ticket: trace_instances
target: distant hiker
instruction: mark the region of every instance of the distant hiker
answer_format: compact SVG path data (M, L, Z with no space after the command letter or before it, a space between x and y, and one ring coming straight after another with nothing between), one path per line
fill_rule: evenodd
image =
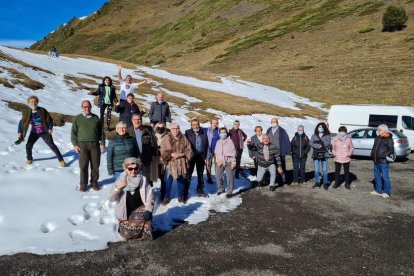
M189 168L187 174L187 178L188 184L186 189L189 189L193 172L196 166L197 178L197 193L199 197L206 197L206 194L204 192L204 180L203 175L205 166L209 159L210 154L208 137L204 131L204 129L200 128L200 122L196 119L191 120L191 128L185 131L185 135L189 142L190 142L193 153L192 157L189 160Z
M142 116L139 114L133 114L132 117L132 126L127 127L127 131L129 135L136 139L138 147L138 152L137 156L140 158L141 162L142 173L147 179L150 183L152 185L150 174L151 161L153 157L155 157L157 149L156 140L153 132L153 128L149 126L143 125L142 120Z
M391 192L391 183L389 175L389 163L394 161L396 157L394 147L394 142L392 138L392 134L388 133L388 125L382 124L378 126L377 134L371 153L371 158L373 159L374 163L375 190L369 193L372 195L377 195L381 196L386 199L390 198Z
M286 170L286 162L285 157L291 153L291 145L289 137L285 129L279 126L279 122L277 118L272 118L271 121L271 127L269 128L268 129L266 133L268 134L270 139L270 143L277 146L280 150L281 165L282 167L283 173L281 174L282 180L282 186L287 183L286 182L286 178L285 174Z
M112 186L109 196L109 200L116 203L115 208L115 215L119 221L119 226L118 230L121 236L126 240L134 239L139 240L152 240L152 216L154 205L153 192L146 177L139 173L141 164L139 159L131 157L125 159L122 165L123 171L116 184Z
M354 149L351 137L347 133L347 129L344 125L338 128L338 133L332 140L332 154L334 158L335 164L335 183L333 186L334 190L340 186L340 176L341 166L344 166L345 186L346 189L351 189L350 184L350 175L349 170L351 157Z
M128 126L123 122L119 122L116 126L116 136L110 140L107 149L107 166L108 174L114 176L118 178L120 174L124 171L122 164L126 158L131 157L138 157L138 147L136 139L128 134L126 130Z
M166 188L164 200L162 202L163 205L167 205L171 199L171 188L174 180L177 180L178 194L178 202L182 203L186 203L187 199L186 188L186 180L188 169L188 163L192 156L191 144L184 135L180 132L180 128L178 124L172 122L171 127L171 131L162 141L160 150L161 152L161 159L166 167Z
M328 158L330 157L331 145L331 136L329 130L327 126L323 121L316 126L313 134L310 140L310 145L313 149L313 154L314 176L315 184L312 188L318 188L322 186L319 173L320 163L322 166L322 176L323 186L326 191L329 187L328 172Z
M249 139L248 140L248 144L251 144L256 145L256 146L262 142L262 137L263 137L262 133L263 129L261 126L256 126L254 130L255 131L255 135L254 135ZM254 175L258 174L257 173L258 166L257 151L255 151L252 147L248 147L249 151L249 155L251 159L252 158L254 162Z
M206 166L207 176L207 183L211 184L213 183L211 171L212 165L214 161L215 164L215 149L217 141L220 139L219 135L218 120L213 118L210 122L210 127L206 128L204 128L204 132L206 133L208 139L209 147L209 154Z
M122 65L118 65L118 76L120 87L120 102L126 101L129 94L134 92L134 90L138 88L141 85L149 82L153 80L150 78L145 79L142 81L138 83L133 83L133 79L131 75L126 75L125 79L122 78L122 69L123 69Z
M28 131L29 126L31 125L31 129L28 140L26 146L26 151L27 159L26 164L32 164L33 160L32 151L34 145L39 138L42 138L49 147L56 155L58 159L60 167L65 167L65 163L63 158L59 150L55 144L52 137L53 127L53 120L48 111L44 108L38 106L39 101L38 97L34 96L30 96L27 101L30 108L24 109L22 112L22 117L18 125L18 139L14 144L19 144L24 141L24 139Z
M268 134L263 135L262 142L256 145L251 142L248 145L249 149L255 151L257 155L258 168L257 173L257 182L261 182L267 170L270 172L270 182L269 187L270 191L274 191L276 188L276 164L277 166L277 170L281 175L283 172L281 165L280 151L278 146L270 143L270 138Z
M237 152L233 142L226 128L222 127L219 131L220 138L217 142L215 150L216 164L215 170L216 174L216 181L218 188L218 195L219 195L225 192L223 183L223 179L224 173L226 176L227 188L226 195L227 199L231 197L233 193L234 183L234 170L236 167L236 158Z
M308 154L311 148L310 143L309 137L305 134L303 125L299 125L297 128L297 131L291 141L292 154L293 168L293 182L299 185L300 184L306 182L305 173L306 163ZM300 175L300 180L299 178Z
M104 115L106 109L106 124L105 131L109 131L111 120L111 112L114 105L118 100L115 91L115 87L112 83L112 78L105 76L95 92L90 92L87 94L92 95L99 96L100 118L102 128L104 128Z
M57 58L59 57L59 53L55 47L51 47L53 48L50 50L49 49L48 55L52 58Z
M163 93L157 93L156 97L156 101L151 104L149 114L149 118L152 125L154 127L156 123L161 122L165 124L167 123L165 122L171 122L171 114L170 110L169 105L168 103L164 101L164 97Z
M92 105L89 100L84 100L81 105L82 113L76 116L72 122L71 139L75 152L79 154L80 180L80 191L85 193L88 182L88 169L90 163L91 171L91 177L90 182L94 190L99 190L98 182L99 176L99 170L101 154L105 149L105 144L103 136L102 127L98 116L92 113L91 112Z
M160 145L161 147L162 142L167 136L169 132L169 130L164 126L166 125L160 122L156 124L154 130L154 134L156 138L157 148L156 155L152 156L150 168L150 175L151 181L156 182L159 178L161 181L161 200L163 200L165 195L166 186L165 185L165 166L162 161L161 156Z
M119 116L119 121L122 122L126 123L128 127L132 126L132 115L137 114L143 114L146 112L141 112L138 106L134 101L134 94L130 92L127 96L127 100L125 101L118 102L116 103L114 111L121 114Z
M247 136L244 132L244 131L240 129L240 122L236 119L233 123L233 127L228 133L231 139L232 140L236 150L236 161L235 174L235 178L239 178L240 166L242 154L243 153L244 143L247 138Z

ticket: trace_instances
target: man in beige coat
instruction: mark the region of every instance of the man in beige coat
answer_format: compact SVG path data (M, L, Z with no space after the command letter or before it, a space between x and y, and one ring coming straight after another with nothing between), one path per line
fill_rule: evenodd
M171 199L170 194L173 181L176 180L178 188L178 201L182 203L186 202L188 196L185 191L189 190L184 186L189 184L186 180L186 176L188 168L188 162L192 155L191 145L185 136L180 132L180 128L178 124L172 122L171 127L171 131L163 140L161 144L161 160L166 166L166 187L165 196L162 204L165 205L169 203Z

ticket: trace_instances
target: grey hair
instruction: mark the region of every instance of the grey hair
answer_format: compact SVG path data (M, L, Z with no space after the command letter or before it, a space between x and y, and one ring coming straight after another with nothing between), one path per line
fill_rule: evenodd
M304 126L302 125L298 125L297 129L301 128L304 129Z
M126 129L127 126L125 122L121 121L116 124L116 129L119 127L125 127Z
M137 158L133 157L128 157L130 158L126 158L123 163L122 166L124 169L125 170L126 170L128 166L135 164L139 170L140 166L141 168L141 160Z
M379 125L378 126L378 130L382 129L383 130L387 132L388 132L388 126L385 124L381 124Z

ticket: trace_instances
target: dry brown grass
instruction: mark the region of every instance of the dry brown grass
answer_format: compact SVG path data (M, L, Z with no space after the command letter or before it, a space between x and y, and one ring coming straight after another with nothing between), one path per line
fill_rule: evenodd
M14 79L10 81L15 85L19 84L24 86L30 89L35 90L43 89L44 88L44 84L38 81L32 79L25 74L16 70L17 69L10 68L0 67L1 68L9 73Z
M39 67L28 64L20 60L16 59L15 58L8 55L1 51L0 52L0 59L6 60L14 63L22 65L22 66L30 68L36 71L41 71L52 75L56 75L50 71L43 69Z
M72 91L84 90L88 90L90 91L95 89L97 85L98 85L96 81L86 78L77 77L70 75L64 75L64 80L68 86L70 86ZM85 83L88 84L92 85L90 86L86 86Z
M0 84L1 84L6 87L9 88L14 88L15 86L8 81L8 80L4 78L0 78Z
M162 83L162 86L172 91L176 91L201 100L203 101L200 103L191 103L191 106L200 108L205 110L211 108L222 111L229 114L236 115L250 115L254 113L263 113L272 115L285 117L292 116L302 118L305 116L322 117L326 114L319 109L308 106L299 111L289 109L276 106L275 105L249 99L244 97L240 97L220 92L177 83L166 79L161 79L153 76L149 76L153 79ZM168 101L169 96L168 94L167 99Z

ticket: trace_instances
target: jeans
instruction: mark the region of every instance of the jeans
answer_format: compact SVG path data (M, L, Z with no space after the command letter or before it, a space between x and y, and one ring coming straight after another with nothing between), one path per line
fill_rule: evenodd
M315 159L313 160L314 164L314 176L315 184L320 184L319 174L320 162L322 165L322 170L323 180L323 184L326 185L328 184L328 180L327 163L327 159L323 159L319 160L320 159Z
M375 187L375 191L379 193L383 193L383 192L389 195L391 195L391 184L389 176L389 164L387 163L384 164L380 163L374 163L374 167ZM384 182L383 184L382 180L383 178Z
M267 170L268 171L270 172L270 185L268 186L274 186L277 184L275 183L276 177L276 167L274 163L267 168L259 166L258 165L257 177L257 181L259 184L262 180Z
M189 160L189 168L187 174L187 180L189 184L191 181L192 175L194 171L194 168L196 168L198 182L197 180L197 193L204 193L204 183L203 174L205 166L205 160L202 156L198 155L194 155L192 159Z
M299 182L299 174L300 176L300 180L301 182L305 182L305 169L307 158L301 158L293 157L293 181L295 182Z
M177 181L178 197L184 197L185 195L184 190L185 192L185 189L184 184L185 180L183 176L180 176L176 179ZM174 179L173 179L172 175L168 175L167 179L166 180L166 184L165 197L163 198L167 199L171 199L171 190Z

